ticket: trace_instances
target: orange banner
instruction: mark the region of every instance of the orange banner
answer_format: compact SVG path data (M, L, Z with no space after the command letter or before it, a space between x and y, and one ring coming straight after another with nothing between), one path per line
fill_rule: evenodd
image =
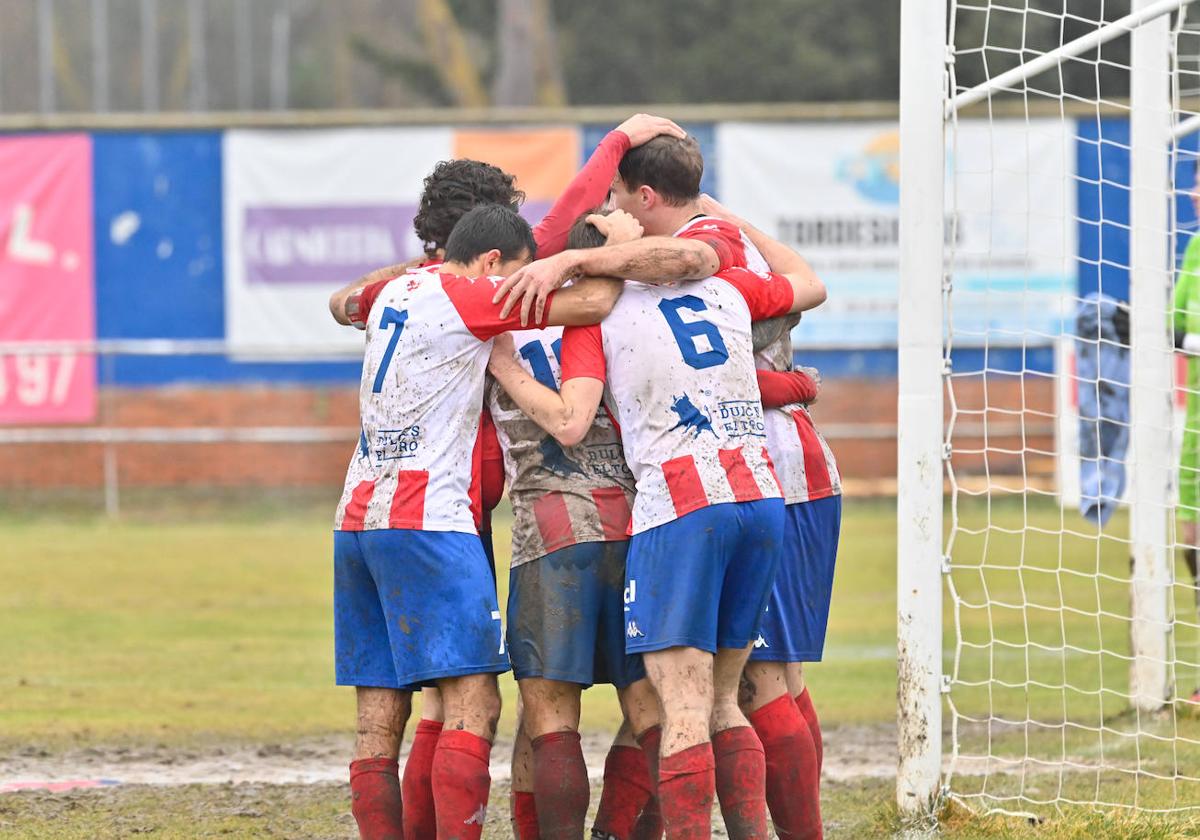
M524 130L472 130L455 132L454 157L485 161L515 175L518 188L524 191L531 202L552 201L564 190L579 167L581 159L581 139L579 129L571 127Z

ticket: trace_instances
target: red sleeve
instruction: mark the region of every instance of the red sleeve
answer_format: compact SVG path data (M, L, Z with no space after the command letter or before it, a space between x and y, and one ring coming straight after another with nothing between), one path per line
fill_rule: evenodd
M794 292L787 278L772 272L760 274L744 268L734 268L720 272L717 277L727 282L739 291L748 304L752 320L756 321L780 316L788 313L794 301Z
M383 288L395 278L373 282L363 287L351 295L347 300L346 308L352 324L364 327L369 318L370 311ZM350 301L357 301L357 307L352 305Z
M503 497L505 477L502 453L494 421L490 413L486 409L481 416L481 487L482 507L485 514L494 509Z
M758 383L761 394L761 401L764 408L778 407L795 403L809 403L817 397L817 384L802 370L780 372L764 370L757 370Z
M606 364L603 348L602 330L599 324L587 326L574 326L564 329L561 348L561 369L563 382L576 378L593 378L602 381L606 381Z
M692 239L704 242L714 249L719 259L719 271L735 267L747 267L745 249L740 230L737 226L723 220L707 217L695 221L689 228L677 234L678 238Z
M541 328L546 328L554 293L550 293L543 315L542 322L522 327L520 306L513 310L507 318L501 319L500 314L502 303L493 303L492 299L503 278L495 277L468 278L443 273L440 278L444 290L468 329L481 341L485 341L510 330Z
M533 231L537 247L537 258L544 258L564 250L570 228L581 214L599 206L605 199L621 159L630 147L629 137L624 132L613 130L605 136L583 167Z

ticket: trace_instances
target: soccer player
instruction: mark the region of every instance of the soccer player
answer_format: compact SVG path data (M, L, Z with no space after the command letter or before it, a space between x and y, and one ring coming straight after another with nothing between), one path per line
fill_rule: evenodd
M822 748L816 712L803 681L802 662L820 661L823 651L841 520L841 483L833 453L816 428L804 403L816 397L815 386L807 399L771 410L764 393L765 421L768 444L787 504L781 560L763 624L743 677L741 704L764 745L767 765L767 802L780 838L818 838L823 835L819 804L819 780ZM779 371L792 369L793 353L790 332L799 320L799 315L755 325L776 328L777 335L755 357L760 368ZM737 225L749 238L752 248L770 246L765 235L706 195L701 203L707 213Z
M415 685L434 683L440 688L447 726L439 737L432 766L437 837L476 840L481 834L490 783L488 758L501 705L495 675L507 669L493 575L477 536L479 503L470 490L486 368L493 337L517 325L500 317L490 295L502 276L528 261L536 250L530 226L509 208L489 204L466 213L450 235L440 273L411 273L343 292L330 306L366 328L367 341L360 390L361 432L334 521L336 682L357 687L358 734L351 771L352 808L363 838L396 837L404 830L396 760ZM596 280L577 284L554 298L542 325L594 323L610 311L621 284Z
M770 591L783 525L783 505L767 452L751 344L751 321L812 307L824 300L824 289L801 259L783 246L772 242L768 257L783 274L761 274L734 268L697 282L671 285L630 284L603 327L564 332L561 394L541 385L499 347L492 355L491 371L526 413L565 445L575 445L590 426L602 396L617 419L627 459L638 481L626 575L626 652L641 652L664 715L658 776L660 805L669 838L709 837L713 791L719 795L730 837L767 837L762 748L737 704L737 686ZM712 258L682 242L645 240L627 245L566 254L583 273L661 281L653 259L637 265L629 253L655 254L668 264Z
M414 268L436 271L442 261L447 240L461 216L478 204L499 204L518 210L525 197L516 187L514 177L495 166L481 161L459 159L440 162L425 179L413 228L424 245L425 255L421 260L384 267L370 273L336 293L331 301L343 301L351 291L377 281L392 279ZM659 135L683 137L685 132L671 120L648 114L635 114L604 137L579 173L533 231L539 254L548 256L563 249L569 227L581 213L603 201L620 160L627 151ZM443 726L440 696L435 688L422 689L422 712L406 762L402 786L406 832L410 836L429 836L434 832L435 806L431 786L433 754ZM484 410L481 426L480 488L482 505L481 540L490 562L494 563L490 523L491 513L503 494L504 467L492 417ZM514 797L514 809L526 805L527 813L514 813L514 819L536 823L530 788L526 797ZM514 792L524 792L524 775L516 772L517 762L532 760L519 754L514 755ZM348 326L349 318L331 302L334 318ZM529 739L518 739L518 746L527 744Z
M625 707L654 703L639 657L627 655L624 648L623 596L626 548L635 481L626 463L618 434L609 416L597 416L578 445L563 447L526 416L494 381L487 390L488 408L497 425L514 513L507 633L508 648L523 703L520 738L530 740L534 807L523 801L532 794L514 789L514 827L519 840L582 837L591 792L578 731L582 689L600 681L615 685ZM561 327L517 331L503 339L505 348L515 348L514 361L540 383L557 390L560 384ZM632 240L640 236L641 228L628 214L614 214L603 219L607 243ZM625 696L635 684L644 696L639 700ZM520 767L521 751L517 750L514 771Z

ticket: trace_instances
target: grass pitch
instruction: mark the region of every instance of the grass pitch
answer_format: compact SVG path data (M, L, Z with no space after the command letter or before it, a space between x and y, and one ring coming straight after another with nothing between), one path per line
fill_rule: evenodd
M330 498L275 505L222 501L166 506L160 499L114 523L90 514L0 514L0 755L37 748L53 753L81 747L148 744L174 746L281 741L352 731L353 692L332 685ZM1010 759L1094 758L1101 748L1113 769L1108 774L1017 773L959 774L954 790L993 796L987 803L1011 805L1102 792L1108 801L1158 805L1200 803L1200 794L1169 770L1200 776L1200 722L1181 713L1136 721L1119 701L1127 685L1127 585L1127 553L1121 540L1091 536L1054 506L962 509L953 581L964 607L958 674L965 684L987 676L992 685L957 685L951 698L965 714L993 714L1011 724L960 733L960 748ZM129 786L64 794L0 794L0 836L45 837L52 820L54 837L102 837L149 831L158 836L352 836L343 784L296 786L251 785L156 788ZM889 727L895 716L895 523L892 503L852 500L847 504L825 663L809 668L809 681L825 727ZM1012 818L979 818L956 806L944 814L942 837L1122 837L1137 838L1200 836L1197 821L1081 810L1038 825ZM888 779L825 783L825 814L828 837L886 836L898 829ZM611 690L593 689L584 695L584 729L611 732L620 716ZM508 518L497 519L497 562L506 565ZM506 677L503 732L511 732L515 685ZM1176 611L1187 616L1192 594L1176 587ZM505 822L490 820L488 837L505 836ZM946 638L953 639L954 613L947 597ZM1124 535L1126 524L1117 520L1108 532ZM947 650L947 674L954 668L953 646Z

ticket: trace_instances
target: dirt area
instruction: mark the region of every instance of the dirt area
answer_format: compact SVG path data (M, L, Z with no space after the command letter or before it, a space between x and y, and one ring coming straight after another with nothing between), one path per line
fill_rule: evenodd
M231 745L185 748L161 746L133 747L91 747L57 752L41 747L26 747L0 755L0 792L36 788L60 791L77 787L124 785L164 785L258 783L291 785L344 782L352 746L352 735L309 739L285 744ZM834 727L825 732L825 778L837 781L894 776L896 761L894 728L881 726ZM586 734L582 742L592 780L600 780L610 738L606 734ZM512 741L500 740L492 753L492 779L508 780Z

